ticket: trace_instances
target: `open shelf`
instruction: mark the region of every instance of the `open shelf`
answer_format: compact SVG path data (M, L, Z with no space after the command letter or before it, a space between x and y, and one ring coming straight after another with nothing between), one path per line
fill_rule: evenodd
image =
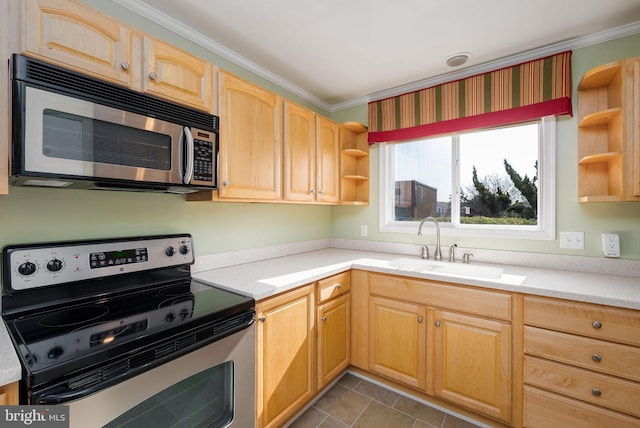
M626 122L631 102L628 98L632 92L627 77L625 66L625 60L613 62L599 66L585 73L578 87L578 202L612 202L626 200L626 172L627 140L630 136L626 135Z
M345 122L340 125L340 200L342 205L369 205L369 157L368 130L366 126L357 122Z

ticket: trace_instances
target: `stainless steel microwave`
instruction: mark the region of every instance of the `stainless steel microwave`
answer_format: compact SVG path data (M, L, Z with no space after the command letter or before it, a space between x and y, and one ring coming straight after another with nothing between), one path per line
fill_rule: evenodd
M14 185L133 191L150 191L174 193L186 193L217 188L218 129L220 120L217 116L176 104L27 57L15 54L12 59L12 159L10 184Z

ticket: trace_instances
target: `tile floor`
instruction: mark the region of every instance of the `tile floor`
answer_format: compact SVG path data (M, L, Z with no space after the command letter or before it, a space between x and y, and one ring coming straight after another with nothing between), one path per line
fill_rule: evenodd
M471 423L428 406L361 378L347 373L303 414L287 427L292 428L342 428L346 427L363 428L471 428L484 427L485 425Z

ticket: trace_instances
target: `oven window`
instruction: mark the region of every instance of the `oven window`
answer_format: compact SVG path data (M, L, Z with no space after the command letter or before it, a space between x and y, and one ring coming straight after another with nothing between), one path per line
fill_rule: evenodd
M234 405L233 400L233 362L230 361L201 372L177 383L146 400L109 423L102 428L129 428L152 427L156 428L173 427L225 427L229 425L233 418Z
M159 170L171 170L171 136L159 133L57 111L45 108L43 120L43 154L49 157L90 162L143 168Z

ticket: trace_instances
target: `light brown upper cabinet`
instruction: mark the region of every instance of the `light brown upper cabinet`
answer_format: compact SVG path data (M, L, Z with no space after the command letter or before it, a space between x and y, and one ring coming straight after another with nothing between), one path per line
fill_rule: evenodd
M284 107L284 197L286 201L329 203L337 203L339 198L338 189L339 184L338 173L339 157L338 124L318 115L312 111L290 102L285 102Z
M219 75L219 114L221 118L219 165L219 198L246 199L273 201L281 199L282 195L281 173L283 110L281 97L237 77L221 71Z
M637 113L640 109L640 56L606 64L595 68L585 73L578 87L578 189L580 202L633 201L640 201L640 117Z
M67 0L27 0L22 3L22 52L73 69L80 72L121 84L135 86L140 65L132 61L133 33L129 28L110 18L78 2Z
M214 104L214 91L212 87L214 68L210 63L151 37L143 36L143 53L142 57L143 67L142 89L147 92L185 104L208 111L212 111Z
M74 0L28 0L23 3L22 19L22 52L98 78L120 84L205 111L212 111L214 104L213 76L215 67L203 60L165 43L134 31L128 27Z

